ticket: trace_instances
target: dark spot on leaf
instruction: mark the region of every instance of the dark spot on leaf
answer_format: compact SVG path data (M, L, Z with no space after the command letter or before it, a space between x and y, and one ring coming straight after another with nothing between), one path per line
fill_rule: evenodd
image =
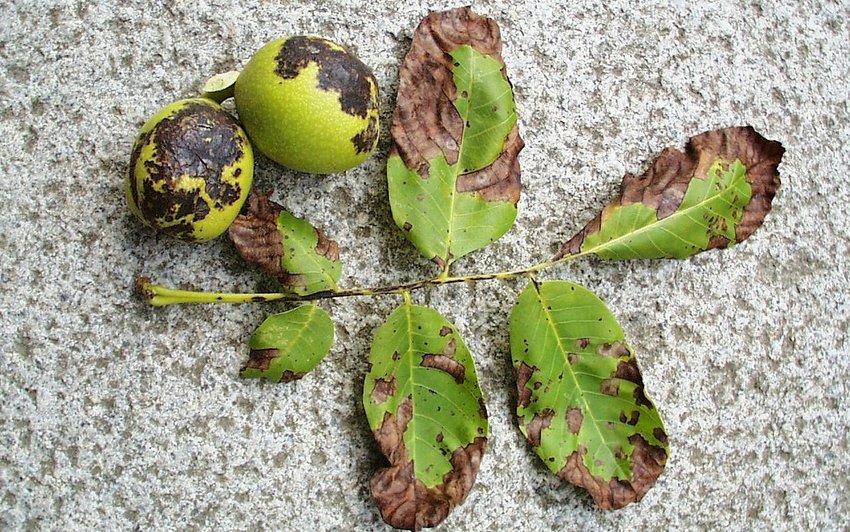
M378 138L378 122L376 117L371 116L368 121L366 127L356 134L351 140L357 154L366 153L372 150Z
M452 333L452 329L448 326L444 326L440 329L439 334L440 336L444 337Z
M403 226L403 228L404 230L409 232L412 228L413 227L411 223L409 222L405 222Z
M444 436L442 432L437 433L437 434L435 439L437 443L442 443L444 439Z
M533 385L534 390L537 390L542 386L542 382L538 381L536 381Z
M456 383L461 384L464 382L465 374L465 366L453 358L440 354L425 354L422 359L421 366L427 368L431 368L446 372L454 379Z
M643 386L642 377L635 358L632 358L627 360L619 362L615 371L611 376L613 378L623 379L635 383L639 386Z
M610 378L602 381L600 385L600 390L603 394L615 397L619 396L619 381L616 379Z
M286 383L301 379L305 376L305 372L294 372L290 370L285 370L282 375L281 381Z
M532 374L538 369L528 365L524 362L520 362L516 369L517 375L518 406L524 408L529 406L532 395L532 390L526 386Z
M634 389L634 395L635 403L639 406L643 406L650 410L655 408L652 403L645 394L644 387L640 386Z
M387 399L396 393L397 380L392 376L387 379L380 378L375 380L375 386L370 396L371 401L376 404L384 403Z
M340 105L343 112L363 118L376 109L376 104L372 96L373 87L377 92L377 83L371 71L360 61L349 53L332 48L329 42L321 38L306 36L295 36L287 39L283 44L276 58L277 66L275 72L284 79L293 79L311 62L318 66L318 85L321 90L338 92ZM378 135L376 126L374 135Z
M271 349L251 349L249 355L249 359L245 366L241 369L244 371L246 369L255 369L263 371L268 370L271 361L279 356L279 349L269 348Z
M541 436L542 430L549 427L555 414L554 410L548 408L536 413L527 427L527 433L529 441L533 447L539 447L541 442Z
M656 427L653 431L653 436L659 441L663 444L668 444L668 438L666 434L663 429Z
M574 434L578 434L580 430L583 420L583 414L579 408L572 407L567 410L567 422L569 431Z
M600 355L613 358L619 358L630 354L629 350L623 342L615 342L611 344L604 343L597 348L597 353Z
M576 345L581 349L585 349L590 343L590 342L589 338L584 337L586 338L580 338L576 341Z
M399 352L398 351L394 351L392 355L392 359L393 361L397 361L399 360L401 356Z

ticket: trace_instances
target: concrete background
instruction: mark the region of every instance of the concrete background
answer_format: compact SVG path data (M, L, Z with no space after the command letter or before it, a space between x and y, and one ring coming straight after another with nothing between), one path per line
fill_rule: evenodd
M325 302L336 323L336 342L324 363L302 382L271 386L238 379L252 329L284 305L147 307L132 292L134 276L146 274L163 284L209 290L272 290L270 279L243 265L227 239L192 246L157 238L132 218L123 198L123 180L137 128L160 107L197 89L211 74L241 67L263 42L285 34L315 33L348 45L373 69L381 85L384 125L393 110L398 67L414 27L429 10L453 6L445 2L206 2L50 2L15 0L0 7L0 529L385 529L367 490L368 478L383 463L361 411L362 380L373 332L399 301L393 297ZM521 157L525 189L515 230L491 247L457 263L456 272L480 272L531 264L546 258L615 195L624 171L641 172L661 149L707 129L747 123L788 149L780 168L783 184L764 226L744 245L682 261L607 263L585 261L547 272L543 277L575 280L596 290L618 316L640 360L647 386L665 419L673 450L666 471L641 504L609 514L595 508L587 495L551 476L529 449L512 420L516 397L508 350L507 315L522 282L491 282L416 292L415 301L434 306L457 324L475 355L491 415L492 439L470 499L447 519L442 530L581 529L833 529L850 527L850 459L848 221L850 150L850 5L846 2L505 2L477 1L473 7L499 21L527 147ZM433 269L401 236L389 217L383 168L388 141L385 129L377 155L360 168L325 178L292 173L259 158L256 185L275 188L284 206L322 227L341 244L347 287L390 283L433 276Z

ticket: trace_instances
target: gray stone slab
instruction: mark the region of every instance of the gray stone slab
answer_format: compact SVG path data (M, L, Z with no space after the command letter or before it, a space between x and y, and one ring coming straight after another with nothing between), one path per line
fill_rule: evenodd
M37 2L14 0L0 5L0 412L0 529L385 529L368 492L368 478L383 460L369 433L360 400L369 344L376 328L398 302L395 298L336 300L323 304L336 321L336 343L324 363L302 382L277 386L239 380L250 333L267 314L286 305L149 308L133 295L133 279L143 273L164 284L210 290L268 290L274 286L262 274L246 268L225 238L195 246L158 238L131 218L123 196L123 180L136 130L158 107L191 94L213 73L240 68L265 41L286 34L319 34L350 46L374 71L381 85L384 125L392 113L398 66L418 20L447 2L405 4L330 0L317 4L294 2ZM495 271L544 260L615 195L623 172L641 172L661 149L707 129L747 123L786 146L781 189L763 228L741 246L679 262L575 263L541 276L574 280L594 289L616 313L639 356L646 383L666 422L673 450L666 471L642 503L613 513L597 510L586 494L552 477L532 454L514 423L515 391L508 350L506 317L522 283L517 281L446 287L414 294L455 321L475 356L491 413L492 439L469 500L449 517L442 530L576 529L836 529L850 527L848 358L848 235L850 144L850 6L845 2L480 2L474 8L500 22L527 147L521 157L525 189L515 229L495 245L458 262L457 272ZM259 158L256 185L275 189L282 204L339 239L345 263L344 286L365 286L425 278L434 271L399 234L389 215L383 166L389 139L384 128L377 155L355 171L324 177L295 174Z

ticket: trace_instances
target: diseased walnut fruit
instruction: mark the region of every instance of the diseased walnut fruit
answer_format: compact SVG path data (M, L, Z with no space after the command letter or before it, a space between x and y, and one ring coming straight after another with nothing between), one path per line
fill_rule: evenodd
M281 165L300 171L325 174L343 171L361 163L374 151L379 134L378 85L372 73L361 61L337 44L317 37L293 36L272 41L257 51L238 77L235 86L235 100L241 121L258 150Z
M249 193L253 177L253 155L251 145L245 133L233 117L213 101L201 98L179 100L165 107L144 124L134 145L126 185L126 195L131 211L145 224L165 234L183 240L200 242L209 240L223 233L238 214Z

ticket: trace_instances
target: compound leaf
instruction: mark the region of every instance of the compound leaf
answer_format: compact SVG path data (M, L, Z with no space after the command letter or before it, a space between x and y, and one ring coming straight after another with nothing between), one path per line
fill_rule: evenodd
M615 509L640 500L651 487L663 470L668 453L667 437L659 415L644 389L641 374L632 350L625 341L623 331L603 302L587 289L569 282L555 281L537 284L532 282L522 293L510 317L510 335L512 358L517 374L518 405L517 412L520 429L547 467L562 478L589 491L597 505L605 509Z
M515 221L521 187L518 154L524 145L518 133L515 105L511 88L500 53L501 43L498 25L491 19L476 15L468 7L428 15L416 30L410 50L401 67L397 103L391 131L393 141L387 167L389 197L395 222L422 254L436 263L446 272L453 261L496 240L508 231Z
M750 127L735 127L706 132L690 139L684 152L667 147L641 177L628 174L624 177L620 196L565 245L556 259L567 255L594 254L604 259L685 258L709 249L729 247L748 238L763 222L780 183L777 167L785 150L778 142L767 140Z
M249 198L249 208L247 214L240 214L229 228L228 233L243 258L275 276L287 292L299 295L309 295L317 292L334 290L341 275L341 264L338 244L308 222L294 216L272 201L266 195L254 194Z
M273 382L288 382L299 379L316 367L328 352L333 342L334 332L333 323L326 312L314 304L305 304L285 312L269 316L256 330L251 337L249 361L239 374L244 378L264 378Z
M369 423L378 444L391 466L377 471L371 481L371 491L385 522L394 527L417 530L439 524L453 508L464 501L475 480L488 437L487 414L472 357L455 326L434 310L412 304L406 299L377 331L369 357L371 368L365 379L363 401Z

